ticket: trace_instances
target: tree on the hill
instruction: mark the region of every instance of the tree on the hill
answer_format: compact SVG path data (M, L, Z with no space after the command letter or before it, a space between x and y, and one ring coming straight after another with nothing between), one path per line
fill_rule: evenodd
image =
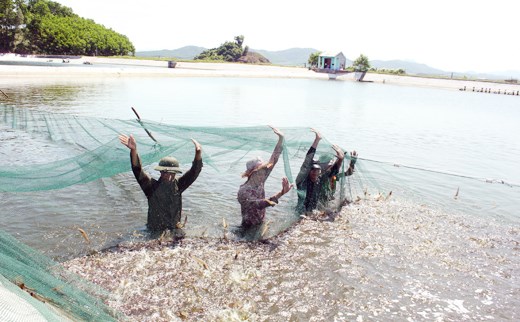
M239 46L237 47L242 47L242 45L244 40L244 36L242 35L238 35L240 36L236 36L234 37L235 43Z
M67 55L93 55L97 53L103 55L126 55L135 52L135 48L128 38L89 19L84 19L73 13L72 9L55 2L47 0L0 0L0 51L4 51L20 53L58 54Z
M311 53L308 60L308 64L312 67L316 67L318 64L318 60L321 53L322 52L314 52L316 53Z
M224 43L217 48L208 49L204 51L194 58L196 60L218 60L232 62L236 62L243 55L244 49L243 51L242 46L244 39L244 35L234 37L235 42L228 41Z
M355 71L360 72L365 72L369 70L371 66L370 65L368 58L365 55L361 54L353 63L353 67Z

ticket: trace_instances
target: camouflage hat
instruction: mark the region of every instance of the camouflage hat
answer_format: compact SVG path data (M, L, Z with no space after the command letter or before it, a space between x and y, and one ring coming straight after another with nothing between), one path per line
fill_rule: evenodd
M164 171L174 173L183 173L180 169L178 160L176 158L168 156L163 158L159 161L159 165L154 168L155 170L160 171Z
M336 160L336 157L329 154L321 154L318 159L314 159L313 161L313 165L318 165L320 166L322 170L326 170L329 167L333 165Z
M321 164L313 163L311 167L311 170L322 170L322 167L319 165Z

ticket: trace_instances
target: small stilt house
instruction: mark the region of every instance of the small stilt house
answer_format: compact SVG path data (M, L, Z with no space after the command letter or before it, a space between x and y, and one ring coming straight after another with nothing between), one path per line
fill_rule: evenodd
M323 69L336 71L343 70L345 67L346 62L346 58L342 52L336 53L336 54L328 52L321 53L318 59L318 69Z

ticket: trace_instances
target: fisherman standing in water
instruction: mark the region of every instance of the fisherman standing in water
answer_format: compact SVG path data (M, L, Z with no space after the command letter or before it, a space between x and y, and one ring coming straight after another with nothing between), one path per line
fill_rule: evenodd
M143 171L141 161L137 151L137 145L133 136L120 135L119 139L121 143L130 149L130 157L132 170L136 179L148 200L148 209L147 228L153 232L163 231L168 229L173 230L178 229L177 224L181 221L182 205L182 194L197 178L202 168L202 157L201 146L196 140L192 139L192 141L195 146L195 156L191 168L184 175L179 178L175 176L182 173L177 160L173 157L168 156L161 159L158 166L155 167L161 174L158 180L151 178L150 175Z
M245 230L260 227L264 219L267 207L278 205L278 199L291 190L292 186L286 177L282 178L282 187L281 191L268 198L265 197L265 190L264 185L271 172L278 161L283 148L283 143L284 137L283 133L274 127L270 126L278 137L278 142L268 162L264 162L258 157L247 162L246 165L246 170L241 176L247 178L246 182L240 186L237 196L237 198L241 206L242 221L241 228Z
M298 191L298 197L297 212L300 213L308 212L320 207L326 206L329 198L326 188L330 185L331 178L337 174L344 158L344 152L336 145L332 145L332 147L336 153L336 161L331 165L327 167L322 171L322 168L319 163L313 160L318 144L322 137L320 133L314 129L310 130L315 133L315 139L308 151L295 181Z

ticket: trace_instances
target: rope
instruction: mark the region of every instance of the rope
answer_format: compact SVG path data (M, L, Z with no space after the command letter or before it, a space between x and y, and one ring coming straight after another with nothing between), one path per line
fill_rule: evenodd
M358 158L359 160L363 160L376 163L391 165L395 167L399 167L416 170L445 175L455 177L465 178L468 179L475 180L487 183L496 183L506 185L512 187L520 188L520 184L509 183L501 179L492 179L479 177L475 177L466 175L451 173L437 170L433 170L424 168L417 167L382 161L362 158Z

